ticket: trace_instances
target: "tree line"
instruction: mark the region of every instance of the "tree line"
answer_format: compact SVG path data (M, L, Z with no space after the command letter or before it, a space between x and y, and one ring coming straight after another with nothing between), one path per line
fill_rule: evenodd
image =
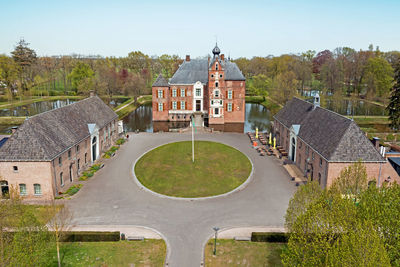
M357 50L347 47L340 47L333 50L326 50L318 52L310 50L299 54L286 54L279 56L255 57L250 59L241 57L233 60L239 67L247 79L247 93L253 95L269 96L279 102L283 103L295 95L304 95L313 91L318 91L325 95L340 97L344 95L353 95L378 101L387 102L393 83L393 76L396 63L400 58L400 51L383 52L371 45L367 50ZM38 57L35 52L23 38L16 45L10 56L0 55L0 86L8 98L12 98L19 94L43 95L48 94L85 94L90 90L94 90L101 94L113 95L117 94L134 95L150 93L151 85L160 72L169 79L183 61L178 55L149 56L139 51L130 52L126 57L111 57L72 55L66 56Z
M400 57L400 51L383 52L371 45L367 50L357 50L347 47L340 47L333 50L326 50L318 52L310 50L299 54L287 54L276 57L272 56L265 57L241 58L234 60L247 78L247 93L255 95L268 95L277 101L283 103L295 95L303 95L311 91L320 91L323 95L336 96L351 95L386 102L389 96L393 83L394 68Z
M29 43L22 39L16 45L10 56L0 54L0 88L3 92L5 98L10 99L20 95L51 95L64 94L68 95L85 94L92 90L101 95L131 95L150 94L152 83L160 72L167 78L172 76L182 61L177 55L148 56L139 51L130 52L127 57L110 57L73 55L65 56L38 57L35 51L29 47Z

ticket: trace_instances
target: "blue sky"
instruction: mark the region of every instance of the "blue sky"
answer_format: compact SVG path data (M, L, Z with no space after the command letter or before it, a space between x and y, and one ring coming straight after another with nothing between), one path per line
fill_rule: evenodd
M400 19L398 15L400 8L400 0L285 0L245 1L171 0L163 1L109 0L63 1L59 0L41 1L0 0L0 53L9 54L22 36L39 55L55 55L76 53L85 54L98 54L104 56L125 56L131 51L139 50L149 55L176 54L182 57L187 54L196 57L208 55L214 46L216 35L222 52L234 58L241 57L276 55L287 53L297 53L311 49L318 51L344 46L348 46L357 49L367 49L369 44L379 45L382 51L400 50Z

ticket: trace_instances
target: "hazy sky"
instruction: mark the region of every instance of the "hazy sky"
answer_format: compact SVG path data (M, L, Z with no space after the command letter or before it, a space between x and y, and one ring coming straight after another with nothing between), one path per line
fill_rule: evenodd
M83 54L98 54L104 56L125 56L131 51L139 50L149 55L176 54L182 57L188 53L193 57L204 56L211 52L217 35L219 46L224 53L234 58L245 57L275 55L286 53L297 53L311 49L318 51L335 48L339 46L347 46L357 49L367 49L369 44L379 45L382 51L400 50L400 18L398 14L400 7L400 0L284 0L246 1L202 0L192 1L168 0L164 1L146 0L139 1L131 0L96 0L40 1L0 0L0 53L9 54L22 36L39 55L55 55L76 53Z

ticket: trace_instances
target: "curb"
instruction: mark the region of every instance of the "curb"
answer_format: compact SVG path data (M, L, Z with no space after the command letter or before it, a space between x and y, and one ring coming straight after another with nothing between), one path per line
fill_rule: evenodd
M176 141L165 143L161 145L152 148L148 150L138 157L135 161L132 167L132 171L131 173L135 182L138 186L141 189L158 197L163 198L174 200L194 201L205 200L220 198L225 197L239 191L243 190L253 179L254 167L253 163L247 154L246 154L237 148L233 146L219 142L212 141L200 139L199 141L206 141L213 142L225 145L232 147L240 152L245 155L251 164L251 171L246 181L231 191L218 195L213 196L193 198L177 197L170 196L158 193L144 186L137 178L134 170L136 165L137 161L141 159L144 155L153 150L164 145L180 142L185 142L183 141Z

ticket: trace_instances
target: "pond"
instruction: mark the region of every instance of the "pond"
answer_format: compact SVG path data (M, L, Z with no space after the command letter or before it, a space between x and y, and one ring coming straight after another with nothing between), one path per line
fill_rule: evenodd
M340 100L327 100L325 107L330 110L338 113L342 115L350 116L352 115L357 116L361 115L370 116L383 116L387 115L385 107L361 100L342 99Z
M170 129L183 128L188 126L190 124L187 122L181 123L156 122L152 123L152 108L151 103L147 105L143 105L138 108L127 116L123 118L124 130L128 132L137 130L144 132L153 132L154 128L158 129L162 129L165 127ZM263 106L259 104L251 103L246 103L246 111L245 115L246 117L244 125L244 132L251 131L255 131L256 127L258 127L260 131L264 131L270 128L271 122L272 117L268 109Z
M29 104L11 108L0 109L0 116L32 116L44 112L62 107L79 101L78 99L65 99L61 100L43 101ZM115 107L129 99L130 98L114 98L110 100L102 99L112 107Z

